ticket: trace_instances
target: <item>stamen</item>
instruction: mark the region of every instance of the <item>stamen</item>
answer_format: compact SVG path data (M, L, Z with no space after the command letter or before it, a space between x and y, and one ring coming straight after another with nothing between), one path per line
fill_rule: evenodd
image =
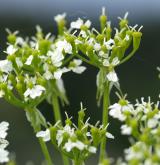
M129 12L126 12L123 19L127 19Z
M76 30L70 35L75 35L77 32L77 30Z
M106 12L105 9L106 11L105 7L102 7L102 15L105 15L106 13Z
M94 28L92 28L92 32L96 32L98 34L100 33Z
M139 33L143 27L143 25L141 26L140 27L138 30Z

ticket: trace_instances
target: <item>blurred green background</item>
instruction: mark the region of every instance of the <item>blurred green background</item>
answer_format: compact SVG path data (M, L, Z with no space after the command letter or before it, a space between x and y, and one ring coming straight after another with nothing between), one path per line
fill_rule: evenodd
M158 74L156 67L160 65L160 56L159 52L160 48L160 0L154 0L151 1L147 0L0 0L0 47L1 59L5 58L3 51L6 46L6 34L5 29L6 27L12 30L19 30L22 36L32 36L35 32L35 27L38 23L43 28L46 33L51 31L52 33L56 34L56 25L52 18L57 14L67 12L67 17L68 21L75 20L79 17L86 19L91 19L94 27L99 28L99 23L98 21L102 6L105 6L108 14L108 18L112 21L112 26L116 27L118 23L117 16L123 16L127 10L130 14L129 15L130 25L140 24L144 26L143 31L142 43L140 49L130 61L117 68L117 71L123 92L128 94L128 99L132 101L143 96L146 98L150 95L153 101L158 100L159 90L159 85ZM27 161L32 160L36 165L40 165L43 159L43 157L34 134L30 125L26 120L24 112L20 109L17 109L8 104L4 100L0 100L0 121L5 120L9 122L10 124L8 139L10 143L8 150L16 154L16 159L19 165L25 165ZM79 104L81 100L87 109L87 115L91 116L91 122L94 123L101 118L101 108L97 108L95 96L96 94L96 77L97 71L94 67L86 66L89 68L81 75L71 74L64 75L65 86L66 86L68 97L70 101L70 105L62 108L62 113L67 112L76 119L79 108ZM124 136L120 136L120 124L115 120L110 119L110 125L109 130L116 136L115 140L108 140L107 150L110 157L116 158L123 155L123 149L128 146L128 138ZM51 107L44 102L41 105L41 111L50 122L52 122L52 112ZM97 165L97 157L93 155L88 162L88 165L90 164ZM56 157L57 165L61 165L58 154L53 151L53 156ZM113 104L117 99L113 90L113 92L111 100Z

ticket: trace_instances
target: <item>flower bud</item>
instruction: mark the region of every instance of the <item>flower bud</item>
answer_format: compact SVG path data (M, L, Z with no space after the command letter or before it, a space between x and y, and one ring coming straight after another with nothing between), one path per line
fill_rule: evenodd
M50 48L51 42L47 40L43 40L45 39L39 41L39 49L42 54L47 54L47 53Z
M76 133L77 138L81 140L84 140L84 135L82 131L80 130L76 130L75 135Z
M103 31L106 26L107 21L107 17L105 13L105 8L103 6L102 10L102 14L99 19L100 19L101 31Z
M65 35L65 38L67 42L71 44L73 53L77 53L76 52L75 39L73 35L67 35L69 34Z
M142 35L142 33L140 32L134 32L132 33L133 39L133 46L134 50L137 50L139 48Z
M4 90L5 92L7 89L7 84L5 83L1 83L0 85L0 89Z
M58 28L58 33L59 35L63 35L66 23L66 20L65 19L61 19L57 24Z
M127 46L125 41L122 41L118 43L119 48L117 50L117 55L120 61L122 58L123 58L126 50L126 46Z
M37 30L36 36L39 40L43 39L44 36L42 30L40 26L36 26L36 30Z
M21 83L17 83L16 86L17 91L21 94L23 93L23 85Z
M7 39L9 43L14 45L16 41L16 35L14 34L9 34L7 38Z
M111 39L111 36L112 30L110 26L108 26L106 30L106 32L107 40Z
M137 123L138 125L137 120L133 119L131 120L133 121L130 121L131 126L133 129L137 129Z
M7 59L13 63L15 62L15 56L14 55L10 55L6 57L8 58Z
M100 133L98 128L94 127L91 128L91 134L93 139L93 143L95 147L96 146L99 144L99 140L101 140L101 138Z
M23 83L24 81L24 77L22 75L18 75L17 77L20 82Z
M37 82L37 84L44 86L46 85L46 80L44 78L40 77L38 77Z
M126 27L128 24L128 20L126 19L122 19L122 21L121 19L119 23L120 29L126 28Z
M50 131L51 139L54 143L56 141L56 137L57 129L56 127L50 127Z
M104 39L104 35L100 34L98 34L96 38L100 44L103 44Z
M84 124L83 125L85 115L84 110L80 110L78 113L78 128L81 129L82 128Z
M81 25L80 29L86 32L88 29L88 27L84 25Z
M65 124L70 126L71 124L72 126L72 122L70 118L68 118L65 120Z

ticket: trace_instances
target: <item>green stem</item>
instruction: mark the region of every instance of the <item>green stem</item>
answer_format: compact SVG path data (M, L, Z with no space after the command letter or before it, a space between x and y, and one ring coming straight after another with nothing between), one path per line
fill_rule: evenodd
M73 160L73 165L84 165L84 162L80 160Z
M74 56L74 54L71 54L73 55L69 55L71 56L69 57L63 62L62 67L66 65L67 63L71 61Z
M60 121L58 120L62 121L61 118L62 120L61 116L59 104L58 97L54 94L52 97L52 103L53 109L55 120L55 122ZM63 161L64 165L69 165L69 161L66 156L62 153L61 154Z
M59 119L61 121L62 120L60 110L58 98L55 94L52 96L52 104L53 108L54 116L56 123Z
M47 162L47 165L53 165L53 163L48 150L46 144L42 139L43 138L38 138L39 140L39 144L40 142L41 149L45 158ZM32 119L30 121L35 133L39 132L41 128L41 127L39 124L37 127L37 125L33 119L35 116L34 115L34 111L37 109L33 108L31 109L30 107L29 109L25 109L26 112L27 110L30 119Z
M43 154L44 155L47 162L47 165L53 165L49 152L45 143L40 137L39 140L39 141Z
M92 65L93 66L97 67L97 65L90 61L78 54L75 54L75 56L76 56L80 59L88 64Z
M109 82L106 82L105 85L103 97L103 107L102 122L104 127L107 126L108 122L108 115L109 99L109 93L110 95L109 88ZM100 148L100 159L99 161L101 162L105 159L106 155L106 145L107 139L108 138L104 137L101 143Z
M135 54L136 50L132 50L132 52L125 57L118 65L119 65L127 61Z

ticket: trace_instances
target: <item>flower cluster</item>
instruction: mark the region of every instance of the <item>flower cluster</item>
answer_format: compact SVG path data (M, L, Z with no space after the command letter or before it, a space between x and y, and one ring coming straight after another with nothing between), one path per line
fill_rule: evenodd
M67 72L72 71L79 74L83 72L86 68L84 66L80 66L82 62L80 59L75 59L70 61L65 65L67 59L67 55L72 54L72 46L63 36L58 36L54 40L54 38L50 33L45 36L44 35L41 28L38 25L36 35L30 39L24 39L18 35L18 31L11 33L8 29L8 46L4 52L7 54L7 58L4 60L0 60L0 97L4 97L8 101L13 104L16 104L17 106L24 107L28 104L34 104L34 106L37 104L55 90L56 95L58 92L60 98L65 101L65 91L60 89L64 89L63 84L64 83L60 83L62 74ZM16 94L12 91L16 91Z
M89 117L85 122L84 120L85 114L85 110L81 105L81 109L78 113L78 126L76 126L73 122L72 124L71 117L70 119L66 113L67 118L65 121L65 126L62 126L61 122L59 121L53 126L51 126L47 129L45 131L41 131L36 134L37 137L42 137L45 142L51 140L54 145L62 152L67 155L70 159L75 160L84 160L89 156L92 154L97 152L97 148L104 137L108 137L109 138L114 139L114 137L111 133L107 132L107 126L105 127L102 125L99 126L99 122L94 125L89 124Z
M7 140L5 139L7 135L7 132L9 124L9 123L4 121L0 123L0 163L4 163L9 161L8 154L9 156L9 152L6 150L5 149L8 145L9 144Z
M121 133L124 135L131 135L134 139L134 141L136 141L130 148L125 150L125 158L129 165L136 164L153 164L157 165L160 163L159 154L160 153L159 146L160 142L159 138L160 132L160 114L159 103L158 101L155 105L152 101L151 103L150 97L147 102L142 98L141 97L141 101L137 101L135 105L130 104L129 101L128 101L123 98L121 98L118 103L114 103L116 104L110 106L110 110L109 114L113 117L125 123L121 126Z
M124 16L124 18L121 18L119 23L120 25L120 29L115 28L115 33L113 37L112 35L112 31L111 24L112 23L107 20L107 16L105 15L105 11L103 8L102 13L101 17L100 15L101 28L101 32L100 32L94 28L91 28L91 21L89 20L85 21L79 18L75 21L70 23L70 30L65 32L66 38L72 45L74 54L78 56L82 54L86 56L85 60L89 62L91 64L101 69L102 68L105 70L106 74L106 78L107 80L113 82L117 82L118 80L117 74L115 72L114 68L129 59L135 52L139 47L142 34L140 31L142 27L140 27L137 31L136 29L137 25L136 25L132 27L128 25L127 15ZM132 43L133 40L133 50L130 55L125 55L126 50L129 48Z
M133 26L129 26L128 19L127 20L128 13L125 14L124 18L119 18L119 28L112 29L111 24L106 15L105 10L103 7L100 19L101 31L96 30L96 29L91 27L91 20L83 20L80 18L70 23L70 27L68 31L64 24L60 26L59 22L65 19L66 14L59 15L54 19L58 21L58 25L62 35L62 28L64 36L68 43L70 43L72 47L72 55L84 61L85 62L98 68L99 70L97 77L97 98L99 102L103 94L106 82L110 82L112 84L118 83L118 77L115 71L116 67L125 62L133 56L138 49L140 44L142 33L139 31L142 29L142 25L138 30L137 27L138 25ZM133 48L129 54L126 53L129 48ZM111 31L115 30L114 35Z
M123 18L119 18L119 28L112 28L111 23L108 19L105 12L105 8L102 8L102 13L100 17L100 31L93 28L90 20L84 20L80 18L70 23L69 29L67 28L66 13L60 14L54 17L58 28L58 35L54 36L49 33L45 35L39 26L36 27L36 32L35 36L26 39L19 36L19 31L13 32L7 29L8 34L7 41L7 47L4 52L7 56L5 60L0 60L0 97L2 97L10 103L25 110L28 121L30 122L38 138L45 156L48 164L53 165L52 160L47 149L45 142L49 141L64 155L73 160L74 164L83 164L84 160L92 154L96 153L100 144L100 157L99 164L109 164L109 160L105 156L106 138L114 139L114 136L107 131L108 123L107 115L108 111L110 93L113 85L119 89L119 79L116 72L116 67L130 59L138 49L141 41L142 34L140 31L142 27L138 28L138 25L130 26L127 18L128 14L127 12ZM64 103L68 103L62 77L63 74L71 71L75 73L80 74L86 70L86 66L82 66L83 61L98 68L97 81L97 99L99 104L103 96L103 113L102 126L98 121L95 125L89 124L89 118L85 121L85 110L81 104L81 109L78 113L78 122L77 127L72 121L66 113L67 118L64 125L62 124L61 115L59 108L59 99ZM159 124L159 118L158 104L153 108L152 103L139 102L135 105L130 104L125 98L121 98L119 102L109 107L110 111L109 114L114 117L126 123L121 128L122 134L131 135L136 139L148 146L154 141L158 144ZM47 100L53 106L55 125L47 124L46 120L37 108L43 100ZM5 149L6 145L5 141L6 131L8 128L8 123L1 123L4 129L2 140L3 163L8 160L8 153ZM131 147L126 154L133 153ZM44 131L40 131L43 127L47 129ZM131 161L127 157L126 161ZM111 33L114 29L115 33ZM152 137L153 134L157 136ZM131 52L127 54L130 50Z

